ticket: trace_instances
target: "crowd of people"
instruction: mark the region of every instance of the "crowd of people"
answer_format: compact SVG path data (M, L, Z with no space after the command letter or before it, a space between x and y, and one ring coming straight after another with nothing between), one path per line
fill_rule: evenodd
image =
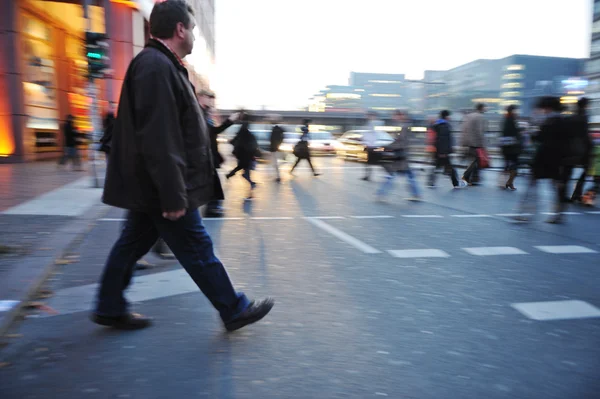
M91 317L95 323L121 329L144 328L152 324L150 318L131 312L123 293L130 283L136 263L153 247L159 253L167 246L218 311L226 329L232 331L262 319L275 304L271 298L253 302L244 294L235 290L224 266L214 253L212 242L202 223L198 209L205 204L207 216L222 216L224 194L217 170L225 161L218 148L217 136L235 123L240 123L240 128L231 142L237 164L225 177L232 178L239 170L251 188L248 198L252 200L257 183L251 178L259 152L257 140L250 130L250 116L244 111L235 113L222 122L214 111L214 93L207 90L196 91L181 60L193 50L194 12L184 0L166 0L155 5L150 17L151 38L145 48L132 60L123 84L116 117L109 121L101 146L108 156L103 202L128 211L119 237L109 255L101 278L96 305ZM534 207L537 182L542 179L552 179L556 188L556 215L549 221L560 224L568 202L585 202L587 196L598 191L600 168L595 168L593 188L584 191L588 171L594 164L594 147L589 131L586 113L587 99L580 99L575 115L566 115L558 98L544 97L538 104L540 115L536 129L523 131L517 122L517 107L508 106L499 143L506 162L501 187L514 192L518 169L523 166L525 149L534 147L531 168L521 206L524 211ZM437 170L442 168L457 189L481 184L480 170L490 166L486 138L487 124L484 104L479 104L462 122L459 143L470 163L460 179L452 157L455 146L450 112L444 109L430 127L428 141L434 167L426 180L428 187L435 188ZM364 180L370 180L373 167L383 167L387 176L375 193L380 200L388 194L396 175L406 174L413 200L421 199L421 192L409 162L410 142L407 114L397 110L393 116L393 124L401 128L392 130L392 143L380 147L377 140L377 113L368 113L369 126L362 137L367 159ZM320 175L311 163L309 120L301 127L302 135L292 151L297 158L289 173L303 160L307 161L315 177ZM285 136L278 117L271 117L272 130L269 149L277 183L281 181L277 154ZM584 169L571 196L567 196L567 184L576 166Z

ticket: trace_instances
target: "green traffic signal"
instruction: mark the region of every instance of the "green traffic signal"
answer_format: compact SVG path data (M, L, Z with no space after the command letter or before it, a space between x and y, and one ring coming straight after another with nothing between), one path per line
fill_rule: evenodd
M88 58L98 59L102 59L102 54L100 53L88 52L87 55Z

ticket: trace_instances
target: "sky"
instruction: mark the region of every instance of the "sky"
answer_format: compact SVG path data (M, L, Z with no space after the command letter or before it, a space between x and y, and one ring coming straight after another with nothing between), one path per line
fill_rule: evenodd
M589 56L593 0L310 0L215 0L216 62L211 84L217 95L217 107L224 109L238 108L297 109L308 105L308 99L329 84L347 85L350 72L403 73L410 79L422 79L424 70L443 70L452 68L476 59L501 58L513 54L524 54L584 58Z

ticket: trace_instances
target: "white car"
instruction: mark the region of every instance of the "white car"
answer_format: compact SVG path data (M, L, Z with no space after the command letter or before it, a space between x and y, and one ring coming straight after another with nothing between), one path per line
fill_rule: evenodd
M338 142L330 132L309 132L309 147L311 151L311 155L335 155ZM280 151L286 153L292 153L295 145L300 140L301 134L297 133L286 132L284 135L284 141L280 147Z

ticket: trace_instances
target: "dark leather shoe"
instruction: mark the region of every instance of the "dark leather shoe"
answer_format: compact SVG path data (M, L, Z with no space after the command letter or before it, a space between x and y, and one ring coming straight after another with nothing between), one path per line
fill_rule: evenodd
M136 313L129 313L125 315L116 317L102 316L94 313L91 317L92 321L97 324L122 330L134 330L146 328L152 325L152 319L141 315Z
M274 300L271 298L267 298L258 302L252 301L249 305L239 316L225 324L225 328L230 332L237 330L247 325L252 324L260 320L268 314L274 305Z

